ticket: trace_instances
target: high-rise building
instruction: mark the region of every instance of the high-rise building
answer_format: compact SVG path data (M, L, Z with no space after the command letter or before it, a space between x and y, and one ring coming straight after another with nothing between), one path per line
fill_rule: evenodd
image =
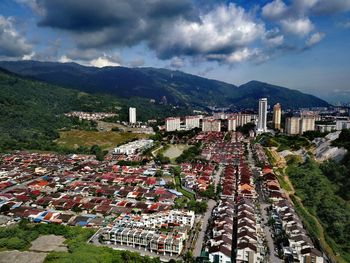
M315 116L305 116L301 118L300 123L300 129L299 134L302 134L307 131L314 131L315 129Z
M228 131L236 131L237 122L235 117L232 117L228 118Z
M300 117L289 117L287 118L286 119L285 127L285 131L287 134L294 135L299 134L300 130Z
M286 118L285 131L287 134L294 135L298 134L302 135L304 132L309 131L314 131L315 129L315 117L313 116L305 116L301 117L292 117Z
M170 118L166 118L166 131L173 131L180 130L180 117L168 117Z
M267 130L267 98L263 98L259 99L259 105L258 120L258 124L257 131L260 132L266 132Z
M202 124L202 131L205 132L220 132L221 130L221 120L210 118L204 118Z
M136 108L130 107L129 108L129 123L131 124L135 124L136 122Z
M186 116L185 119L185 128L188 130L196 128L199 128L200 126L200 117L198 116Z
M278 103L274 105L273 118L273 122L274 128L280 130L281 128L281 107L280 103Z

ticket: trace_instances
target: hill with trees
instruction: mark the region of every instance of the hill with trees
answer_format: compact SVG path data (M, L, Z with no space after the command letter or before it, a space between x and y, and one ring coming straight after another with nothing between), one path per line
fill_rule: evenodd
M59 134L59 130L64 129L78 128L83 129L94 129L94 124L88 121L80 121L77 119L67 117L63 114L72 111L85 111L89 112L100 111L114 112L119 113L119 120L127 120L127 110L128 106L137 106L139 115L144 119L158 117L162 118L167 116L185 113L170 106L162 105L155 105L146 100L140 98L127 100L119 99L113 96L107 95L90 94L73 89L69 89L22 77L4 70L0 69L0 151L11 150L31 149L42 150L57 150L57 145L52 141L58 138Z
M181 106L186 105L190 107L225 106L232 106L240 108L257 108L257 100L262 97L267 97L271 105L280 102L284 108L312 107L317 106L328 106L328 103L314 96L305 94L299 91L256 81L252 81L239 87L223 82L167 69L147 68L109 67L100 68L83 66L74 63L41 62L35 61L1 61L0 66L10 71L21 75L30 77L53 84L65 86L82 91L92 93L99 93L108 94L124 98L130 98L141 97L155 100L157 102L168 103Z

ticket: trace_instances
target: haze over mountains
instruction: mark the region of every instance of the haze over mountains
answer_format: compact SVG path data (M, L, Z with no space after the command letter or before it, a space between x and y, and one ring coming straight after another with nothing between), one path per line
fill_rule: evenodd
M270 105L280 102L284 108L327 106L327 102L312 95L305 94L299 91L269 84L257 81L251 81L238 87L234 85L189 74L179 71L174 71L165 69L147 68L107 67L101 68L84 66L74 63L41 62L35 61L1 61L0 66L1 67L20 75L29 77L53 84L59 85L91 93L101 93L114 95L125 98L138 97L153 99L159 101L164 95L168 102L179 105L183 105L205 107L209 105L222 106L227 106L234 105L238 107L253 108L257 108L257 100L262 97L267 97Z

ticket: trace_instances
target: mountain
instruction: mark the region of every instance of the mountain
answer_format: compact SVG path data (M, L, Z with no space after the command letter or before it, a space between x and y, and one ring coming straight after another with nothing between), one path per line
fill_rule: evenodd
M120 120L127 120L127 111L129 106L136 106L138 113L138 119L143 120L156 117L162 118L179 114L184 115L189 113L188 109L178 109L168 105L156 105L144 99L138 98L134 98L125 100L109 95L90 94L74 89L70 89L23 77L0 68L0 152L14 149L61 150L52 142L59 137L58 131L63 128L71 128L79 126L82 129L91 129L91 124L73 119L64 116L64 113L72 111L110 111L118 113Z
M291 108L315 106L327 106L328 103L314 96L305 94L301 92L256 81L252 81L238 87L234 85L181 72L164 69L148 68L104 67L105 68L88 67L73 63L42 62L32 61L2 61L0 66L12 72L47 82L53 84L61 85L86 92L111 94L123 98L139 97L158 100L165 96L168 102L177 105L184 105L205 107L210 105L223 106L228 106L233 105L237 107L257 107L257 99L263 97L267 97L271 105L279 101L286 108Z

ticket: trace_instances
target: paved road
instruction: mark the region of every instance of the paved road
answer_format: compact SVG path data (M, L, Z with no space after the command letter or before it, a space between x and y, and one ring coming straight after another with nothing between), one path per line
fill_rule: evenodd
M270 253L269 256L269 262L274 263L283 263L283 262L275 253L275 247L274 242L272 237L272 233L270 230L269 226L268 226L264 224L263 227L264 233L266 238ZM268 221L268 215L266 210L265 209L270 205L266 203L261 203L261 210L262 218L264 219L264 223L267 223Z
M214 177L214 182L215 190L217 189L217 185L218 185L220 179L220 175L221 175L224 168L222 165L220 165L218 171L215 172Z
M202 222L202 226L197 239L194 250L193 251L193 256L195 257L199 257L203 246L203 243L206 231L208 224L209 218L211 217L211 213L216 204L216 201L210 199L208 202L208 208L206 212L203 216L201 220Z
M257 183L256 188L260 205L261 214L263 221L262 225L264 233L270 253L269 256L269 261L267 262L274 263L283 263L283 261L275 255L275 247L274 242L272 237L272 233L269 226L264 224L268 223L269 218L266 210L265 209L270 205L266 202L266 198L263 193L261 183ZM252 153L250 149L250 142L248 145L248 161L250 165L250 166L254 173L255 166L255 162L253 158ZM258 176L255 173L254 176Z

